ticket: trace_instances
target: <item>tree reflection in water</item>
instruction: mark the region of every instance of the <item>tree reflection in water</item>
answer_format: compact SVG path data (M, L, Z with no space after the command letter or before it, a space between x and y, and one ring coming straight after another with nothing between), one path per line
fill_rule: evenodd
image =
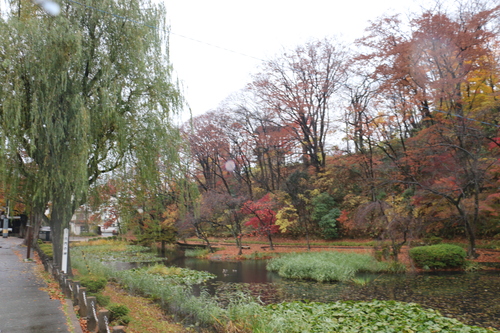
M282 279L276 274L266 270L266 262L262 260L249 260L234 262L214 261L176 256L174 260L166 264L199 270L203 270L217 275L217 279L206 286L210 292L217 295L221 302L227 301L234 292L244 291L256 297L266 304L297 300L328 302L342 300L358 300L369 301L374 299L383 300L393 300L418 303L424 307L438 310L442 315L455 318L467 324L500 329L500 271L489 271L469 273L453 272L439 273L366 275L361 278L368 283L363 285L352 283L320 283L308 281L295 281Z
M418 303L424 307L438 310L442 315L455 318L467 324L500 329L500 273L496 271L477 272L473 273L407 274L389 274L364 276L363 280L368 282L364 285L359 285L352 282L348 283L320 283L309 281L294 281L281 279L276 276L270 276L270 282L262 282L263 273L253 271L243 277L242 282L217 280L211 283L210 290L222 300L228 300L234 292L243 290L256 297L266 304L297 300L328 302L342 300L355 300L370 301L374 299L383 300L393 300ZM251 277L256 277L255 282L250 281ZM246 269L240 268L245 275Z

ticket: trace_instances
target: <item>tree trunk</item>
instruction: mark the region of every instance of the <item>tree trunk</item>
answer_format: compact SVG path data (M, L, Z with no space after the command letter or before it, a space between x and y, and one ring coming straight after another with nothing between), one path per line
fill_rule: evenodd
M36 245L42 222L43 210L44 209L40 209L34 208L33 209L29 217L29 224L32 228L32 232L31 230L32 235L31 242L33 243L29 244L33 247ZM26 242L29 240L25 239L25 246L26 244L27 246Z
M52 208L50 222L51 231L53 248L54 264L61 268L63 253L63 234L64 228L69 228L69 224L72 214L71 196L66 196L62 195L55 198L52 203ZM67 272L71 275L70 249L68 246L68 251Z
M235 237L236 241L236 244L238 248L238 254L239 256L242 255L242 243L240 238L239 237Z
M308 250L312 249L311 248L310 244L309 233L308 222L303 218L303 223L305 232L307 247Z
M270 250L274 251L274 248L272 239L271 232L267 232L268 240L269 240Z
M208 238L209 237L204 237L203 239L206 243L207 250L208 248L211 253L215 252L214 251L212 248L212 247Z
M477 258L478 254L476 252L476 247L475 243L476 241L475 234L467 216L465 216L465 221L464 221L466 232L468 237L469 243L468 251L467 252L468 258L473 259Z
M469 243L469 244L467 252L467 257L471 259L474 259L478 256L476 252L476 248L475 241L476 243L475 233L471 224L470 223L467 212L464 211L461 206L460 202L459 202L454 206L456 206L463 221L466 233Z
M165 240L161 240L161 256L165 256L166 250L166 242Z

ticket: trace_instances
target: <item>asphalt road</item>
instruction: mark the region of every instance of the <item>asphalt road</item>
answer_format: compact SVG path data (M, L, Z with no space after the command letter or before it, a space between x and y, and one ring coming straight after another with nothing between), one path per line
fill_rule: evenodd
M14 251L22 254L24 259L26 255L26 247L21 246L22 240L13 236L6 238L0 238L0 333L36 333L75 332L82 332L78 325L76 329L71 319L67 317L63 309L63 302L49 298L49 293L40 289L46 286L45 282L34 274L34 262L26 262L17 256ZM74 310L65 303L69 312Z

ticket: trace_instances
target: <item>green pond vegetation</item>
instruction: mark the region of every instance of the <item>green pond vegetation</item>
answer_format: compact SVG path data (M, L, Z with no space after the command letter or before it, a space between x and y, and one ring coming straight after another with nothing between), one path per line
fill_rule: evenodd
M186 249L185 252L185 256L187 257L191 257L204 258L211 252L207 249Z
M259 299L239 290L234 291L223 301L216 296L210 295L203 287L196 297L192 287L214 278L213 274L177 267L166 267L159 263L146 267L119 271L109 264L109 261L125 260L129 262L143 256L149 262L153 261L143 248L116 241L82 246L72 246L71 257L73 267L77 269L81 279L90 276L102 278L119 283L123 288L131 292L157 301L168 312L174 315L187 326L200 327L206 332L385 332L499 332L491 329L469 326L458 321L440 315L437 311L425 309L416 304L391 301L380 301L374 300L370 302L347 301L329 302L285 302L277 304L264 305ZM313 256L290 254L270 260L269 267L274 270L292 271L290 267L285 269L285 262L293 262L298 267L304 267L298 275L303 280L303 272L321 267L310 275L321 281L343 281L353 278L356 273L362 271L377 272L387 270L387 266L378 262L368 255L356 255L331 252L318 252ZM329 271L337 271L336 275L330 275ZM130 256L129 260L125 259L126 253Z
M423 308L416 304L391 301L379 301L375 300L370 302L361 302L347 301L327 303L312 303L293 302L269 305L260 309L259 314L253 322L253 332L369 332L392 332L397 333L408 332L489 332L483 328L467 326L455 319L443 317L436 311Z
M81 257L84 259L112 262L155 262L163 260L154 253L152 253L150 248L148 247L137 245L132 245L125 241L101 239L89 242L79 243L78 246L74 246L72 250L75 257Z
M364 272L376 273L383 272L391 272L395 269L404 270L401 266L393 263L383 262L376 261L372 256L366 254L331 252L315 252L293 253L286 254L272 259L268 262L267 269L278 273L281 277L293 279L313 280L321 282L344 281L352 280L357 273Z

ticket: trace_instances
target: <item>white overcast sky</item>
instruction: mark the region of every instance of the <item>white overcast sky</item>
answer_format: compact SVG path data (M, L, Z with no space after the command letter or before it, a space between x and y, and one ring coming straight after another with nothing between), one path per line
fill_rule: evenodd
M419 11L422 0L263 0L244 1L236 0L164 0L171 29L170 44L170 58L178 77L182 82L185 96L194 116L215 108L233 92L240 90L250 81L250 75L256 72L263 59L267 60L287 49L291 49L312 39L320 39L331 36L342 35L345 41L350 42L362 35L369 22L386 13L393 14L398 13L407 14L411 11ZM188 111L181 118L188 119Z
M170 43L170 58L177 76L183 87L183 92L194 116L213 110L229 95L244 88L263 61L271 59L286 50L292 49L310 40L340 35L347 42L352 42L356 38L361 37L370 20L374 20L384 14L407 14L413 11L419 11L422 3L432 3L436 0L267 0L254 0L250 1L230 0L155 0L164 2L167 10L167 19L171 28ZM189 113L187 109L181 116L181 120L189 120ZM7 0L0 0L0 7L4 7ZM451 4L455 0L441 0ZM54 0L60 4L66 1Z

